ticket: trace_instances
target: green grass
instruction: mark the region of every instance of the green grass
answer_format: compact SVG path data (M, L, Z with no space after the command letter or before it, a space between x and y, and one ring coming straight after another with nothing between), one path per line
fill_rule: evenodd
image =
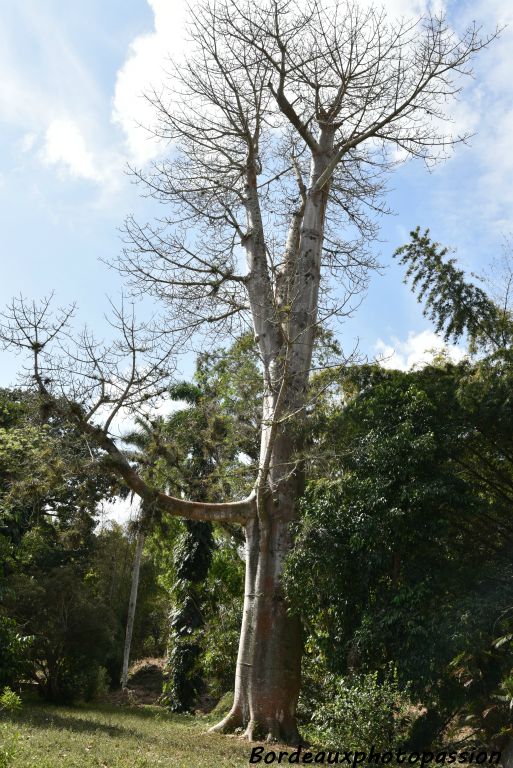
M86 705L78 707L58 707L40 704L25 704L21 714L13 718L9 727L19 734L13 768L169 768L228 766L248 765L251 746L237 737L205 733L211 721L200 717L173 715L156 706L118 707L111 705Z

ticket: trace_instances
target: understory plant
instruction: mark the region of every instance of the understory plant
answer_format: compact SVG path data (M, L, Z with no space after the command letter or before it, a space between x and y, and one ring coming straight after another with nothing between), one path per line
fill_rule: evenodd
M375 749L390 750L400 747L407 742L412 722L411 714L413 709L408 686L400 687L397 670L394 665L390 665L385 675L380 677L378 672L373 672L348 676L326 674L322 699L315 708L311 718L323 746L339 749L359 751L363 750L368 751L373 745Z
M11 723L0 721L0 768L9 768L13 761L17 750L18 733L14 731ZM6 686L0 695L0 716L10 716L17 713L21 708L21 699L16 693Z
M0 712L3 714L14 714L21 710L21 699L10 687L6 686L0 695Z

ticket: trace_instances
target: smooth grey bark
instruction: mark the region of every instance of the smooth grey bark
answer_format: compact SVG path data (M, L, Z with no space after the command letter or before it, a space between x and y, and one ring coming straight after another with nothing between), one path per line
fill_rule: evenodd
M300 665L302 649L300 619L288 615L280 583L281 564L290 548L289 520L284 519L273 516L267 529L263 531L256 518L246 524L246 571L243 616L235 677L234 705L225 719L211 730L218 731L230 731L240 727L245 728L245 734L250 740L265 739L297 744L300 740L296 722L296 709L300 683ZM275 505L271 498L270 505Z
M272 321L275 314L269 310L263 318L256 312L255 331L264 364L265 391L261 448L257 486L257 517L246 524L246 572L243 617L236 672L233 710L213 730L224 731L243 726L249 740L261 738L299 744L300 739L296 722L296 711L300 688L302 641L301 625L298 616L289 616L281 582L283 564L293 545L290 525L297 517L299 499L302 489L302 471L296 455L301 448L297 438L298 423L303 418L316 325L322 244L329 182L319 189L315 184L330 162L333 143L333 130L329 128L320 132L317 151L312 160L309 187L303 206L301 227L293 219L287 242L290 259L283 268L281 301L288 303L293 297L293 306L286 332L279 337ZM265 281L265 275L260 274L249 283L250 299L260 310L266 303L270 288ZM259 234L253 234L246 245L249 274L259 271ZM248 193L248 226L253 233L259 232L260 216L256 200ZM287 263L292 264L292 271L287 275Z
M128 611L124 648L121 682L122 691L127 689L129 663L132 637L137 601L141 561L145 538L144 533L139 530L137 534L135 551L132 571L131 588Z
M281 582L283 563L293 544L290 525L297 515L297 503L302 487L302 477L299 467L291 471L288 464L296 447L292 438L285 431L275 439L272 455L276 467L280 467L280 477L275 469L271 469L271 478L275 480L275 494L266 493L257 516L246 524L246 570L243 615L235 679L235 692L233 708L224 720L211 730L227 731L243 727L248 740L263 739L293 744L301 743L296 722L296 708L299 695L302 647L302 632L299 618L288 613ZM281 469L285 461L288 470Z

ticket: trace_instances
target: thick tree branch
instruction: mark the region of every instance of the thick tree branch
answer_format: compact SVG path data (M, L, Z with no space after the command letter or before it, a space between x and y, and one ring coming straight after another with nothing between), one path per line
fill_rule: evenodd
M110 466L122 476L127 486L145 501L156 506L159 510L173 516L193 520L227 522L244 524L256 515L256 497L253 493L245 499L238 501L222 503L208 503L191 501L177 498L156 490L151 487L132 466L112 438L101 429L78 419L77 424L82 431L87 434L108 454Z
M269 88L280 110L294 128L305 142L312 152L318 151L319 147L318 143L305 124L302 123L299 117L285 95L283 89L281 81L278 90L274 89L271 81L269 81Z

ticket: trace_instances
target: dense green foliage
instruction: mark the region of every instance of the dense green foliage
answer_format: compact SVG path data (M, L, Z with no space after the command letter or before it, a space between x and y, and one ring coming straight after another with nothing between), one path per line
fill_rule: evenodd
M167 665L167 677L164 687L164 700L173 712L191 711L202 688L202 678L198 664L198 660L201 650L197 635L204 626L202 591L200 587L204 582L208 574L214 543L211 526L207 523L192 521L186 521L184 525L186 529L178 538L174 548L174 563L176 579L173 586L174 607L170 615L169 651Z
M472 338L486 334L494 335L499 315L497 307L484 290L466 280L463 271L456 266L456 259L446 257L450 250L430 240L428 229L422 235L418 226L410 235L411 241L397 250L395 254L401 265L406 266L406 280L411 279L413 292L417 292L418 300L424 304L424 313L435 325L436 330L444 333L446 339L459 339L466 330Z
M1 465L0 522L0 546L3 557L0 577L0 682L13 684L23 678L33 680L47 699L62 701L92 697L108 678L118 679L129 585L126 576L131 544L118 528L106 528L96 531L99 501L111 498L118 484L80 435L54 418L43 421L34 401L18 392L1 391L0 461ZM138 627L146 625L155 600L155 575L147 573L144 579Z
M12 618L0 614L0 688L21 678L27 669L27 663L26 652L31 639L20 634L16 623Z
M22 705L21 698L7 686L5 686L0 694L0 712L5 713L16 713L20 711Z
M171 414L163 426L162 439L167 447L164 461L159 465L166 484L173 494L208 501L216 501L245 492L251 477L251 467L240 458L242 453L252 462L256 462L258 446L256 439L260 407L260 384L251 337L243 337L227 351L215 351L199 357L193 384L181 383L171 390L172 398L186 401L189 407ZM207 679L209 694L220 695L231 686L240 622L242 575L242 563L237 553L237 545L241 543L240 531L230 528L186 521L180 524L182 530L175 542L173 554L172 612L170 618L168 669L164 699L174 711L191 710Z
M288 566L288 594L309 628L312 652L320 652L329 669L339 672L384 669L389 662L396 662L402 682L410 681L418 700L437 711L440 728L457 710L467 707L481 713L492 707L503 676L509 673L513 659L510 650L494 651L494 640L509 627L509 610L513 602L513 559L511 553L511 506L513 487L513 413L509 402L513 373L508 363L486 361L456 365L445 362L414 372L386 371L374 365L350 370L342 383L346 404L333 410L319 437L333 457L331 476L312 482L305 497L296 547Z
M511 727L510 691L512 652L513 558L511 554L513 485L513 374L511 313L505 300L500 307L485 291L466 281L463 273L442 248L417 230L411 233L412 242L397 251L429 316L449 339L467 334L474 356L456 365L442 356L422 371L388 371L376 365L358 366L343 372L338 393L334 389L310 420L313 453L309 466L310 482L303 503L303 515L297 527L297 544L287 568L287 591L296 611L300 612L308 629L307 650L317 674L307 676L307 684L324 684L318 666L345 676L385 670L390 662L396 664L401 685L409 683L417 702L427 709L413 729L412 742L426 746L457 716L476 726L486 740Z
M323 745L336 749L343 745L345 749L357 751L364 745L374 745L376 750L388 751L403 746L409 737L411 719L409 712L411 705L408 696L408 689L400 686L396 669L392 665L381 678L377 672L353 675L350 679L326 673L322 679L322 688L319 701L316 701L311 723L316 727L318 737Z
M504 273L499 279L504 284L499 287L500 296L492 296L482 288L467 279L462 269L458 267L454 258L448 258L449 249L431 240L428 229L422 235L419 226L410 233L411 241L397 249L394 255L406 269L405 282L410 281L412 289L423 306L424 315L433 322L436 330L443 333L446 340L457 340L467 334L471 350L487 348L493 351L509 349L513 338L513 321L509 304L509 289L512 274L511 253L506 249L500 266L504 269Z

